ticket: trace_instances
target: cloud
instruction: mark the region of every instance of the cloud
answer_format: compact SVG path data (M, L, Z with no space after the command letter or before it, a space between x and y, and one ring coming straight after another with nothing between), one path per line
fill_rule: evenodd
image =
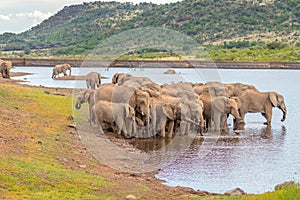
M40 21L48 18L52 15L54 14L50 12L44 13L38 10L36 10L32 12L22 13L17 13L16 16L19 17L25 17L38 21Z
M8 20L10 20L10 16L6 15L1 15L0 13L0 20L10 21Z

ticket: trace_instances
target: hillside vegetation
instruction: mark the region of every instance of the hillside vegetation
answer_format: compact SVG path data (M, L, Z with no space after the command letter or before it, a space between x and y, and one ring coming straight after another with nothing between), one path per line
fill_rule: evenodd
M287 47L292 48L300 45L300 4L298 0L255 0L257 1L243 0L234 1L230 0L187 0L179 2L159 5L150 3L142 3L138 4L111 2L97 2L85 3L78 5L67 6L56 14L33 28L20 34L7 33L0 35L0 41L3 53L7 51L18 51L19 55L23 56L30 55L47 56L52 55L58 56L65 55L87 55L99 44L105 42L107 38L132 29L148 27L154 27L174 30L189 36L199 44L205 46L208 50L229 49L243 49L253 47L268 48L267 45L277 42Z

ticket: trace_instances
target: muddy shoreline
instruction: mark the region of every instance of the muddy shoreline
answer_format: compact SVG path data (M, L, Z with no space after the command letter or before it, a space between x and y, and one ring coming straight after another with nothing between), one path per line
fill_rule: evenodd
M94 67L105 68L109 67L140 68L208 68L231 69L300 69L300 62L216 62L196 60L107 60L85 59L69 59L39 58L0 58L4 60L11 60L14 66L27 66L52 67L58 64L67 63L71 64L72 67Z

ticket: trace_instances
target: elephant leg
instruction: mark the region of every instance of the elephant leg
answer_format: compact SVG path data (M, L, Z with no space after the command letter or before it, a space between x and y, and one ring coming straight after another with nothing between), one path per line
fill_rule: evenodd
M97 124L99 132L98 131L96 135L99 136L104 134L104 131L103 130L100 122L97 122Z
M213 118L214 130L219 131L220 129L220 127L221 117L219 113L217 115L216 111L213 116Z
M244 125L246 124L244 120L245 118L246 112L240 111L240 115L241 119L240 119L237 127L239 128L237 129L244 130Z
M227 118L226 114L223 114L221 117L221 122L220 123L221 127L221 131L223 131L227 132L228 131L227 128L228 128L227 125Z
M271 125L272 113L272 107L268 108L266 108L266 112L261 114L266 118L267 121L263 124L267 125Z
M116 130L117 136L120 136L123 130L124 133L123 127L124 125L123 121L124 123L124 119L118 115L114 116L114 118L116 126ZM126 133L127 135L127 132Z
M161 137L165 138L166 134L165 132L165 128L163 127L162 127L160 132L161 132L160 136L161 134Z
M191 129L191 124L187 122L185 124L185 135L188 135Z
M64 77L65 76L67 76L66 70L63 70Z
M172 119L170 122L169 120L168 127L168 138L171 138L173 135L174 122Z

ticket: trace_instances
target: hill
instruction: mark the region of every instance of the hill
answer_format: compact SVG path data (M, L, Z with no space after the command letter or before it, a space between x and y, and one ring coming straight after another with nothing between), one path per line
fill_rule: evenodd
M147 27L156 27L169 29L181 32L189 36L202 45L211 46L220 46L223 48L247 48L253 46L258 46L265 45L274 41L294 46L299 43L300 27L300 3L296 0L258 0L254 1L246 0L187 0L179 2L159 5L150 3L142 3L138 4L111 2L97 2L85 3L78 5L67 6L63 9L40 24L20 34L15 34L7 33L0 35L0 41L3 51L14 51L21 50L28 54L33 50L37 49L47 55L85 55L98 44L111 36L131 29Z

